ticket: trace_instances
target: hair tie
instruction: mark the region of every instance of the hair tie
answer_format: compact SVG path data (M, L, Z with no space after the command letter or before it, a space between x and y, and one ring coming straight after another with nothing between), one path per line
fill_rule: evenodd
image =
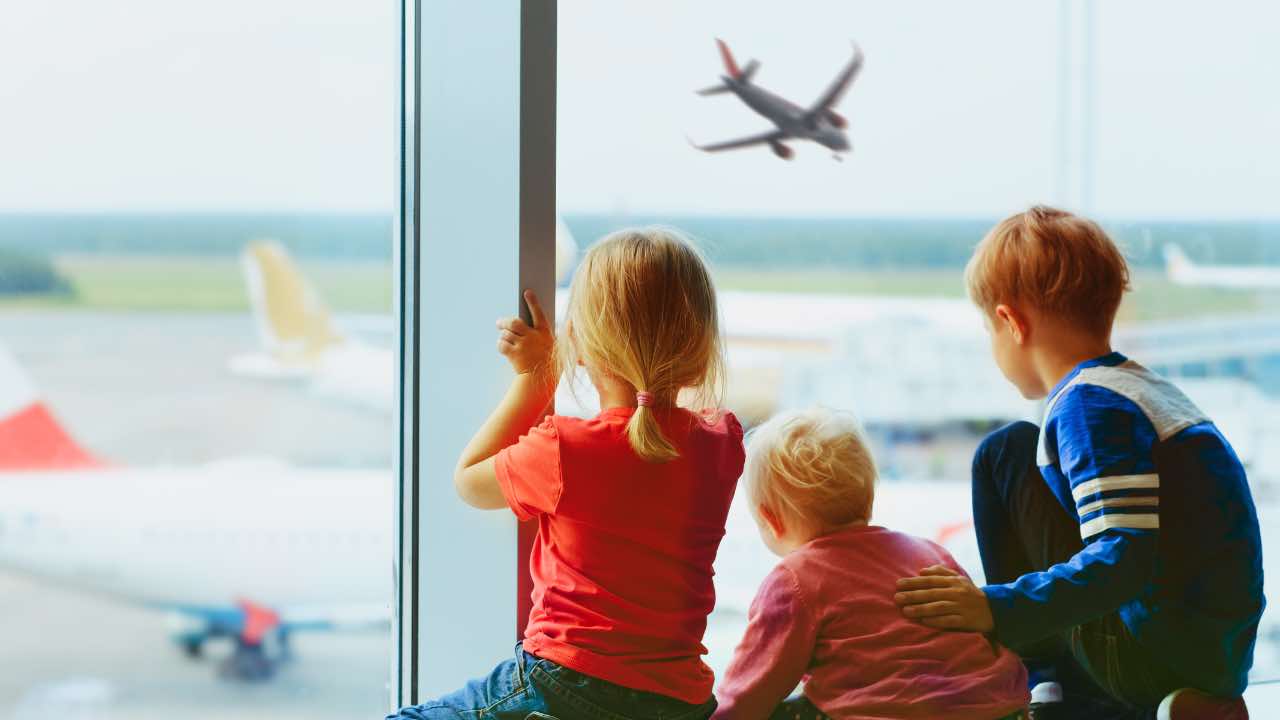
M641 391L636 393L636 398L637 406L642 407L647 407L651 405L653 401L653 394L646 391Z

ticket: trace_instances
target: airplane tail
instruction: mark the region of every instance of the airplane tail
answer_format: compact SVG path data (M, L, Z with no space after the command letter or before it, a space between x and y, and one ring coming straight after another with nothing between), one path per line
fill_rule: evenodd
M732 54L726 43L722 39L717 39L716 41L728 76L735 79L739 79L742 73L738 67Z
M0 471L40 471L77 469L100 467L105 464L79 445L63 427L38 395L36 388L18 362L4 347L0 346Z
M750 60L744 68L739 68L727 44L722 39L716 39L725 69L727 79L731 78L740 82L749 82L761 65L756 59ZM696 91L700 95L711 95L729 92L730 88L726 82Z
M276 241L261 240L248 243L242 254L242 266L257 330L263 346L273 359L285 366L310 366L327 350L343 342L343 338L333 325L330 313L313 286L297 267L284 247Z
M1188 257L1179 245L1172 243L1166 243L1162 249L1166 267L1166 273L1170 281L1177 283L1188 282L1196 269L1195 265Z

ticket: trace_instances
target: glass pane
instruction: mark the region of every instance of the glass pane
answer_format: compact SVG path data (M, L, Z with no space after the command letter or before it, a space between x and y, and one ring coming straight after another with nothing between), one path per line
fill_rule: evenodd
M1145 1L1118 7L1097 3L872 4L811 0L778 11L769 3L716 2L626 6L567 0L561 4L558 185L561 214L582 246L618 227L662 221L685 229L699 241L714 265L730 349L729 407L752 424L776 411L819 403L855 411L868 428L881 473L874 522L942 542L979 581L982 573L971 527L969 469L973 452L984 433L1014 419L1038 419L1042 408L1021 398L993 366L979 312L965 299L962 269L974 245L998 219L1036 203L1060 204L1098 218L1126 250L1136 278L1121 311L1114 345L1181 384L1226 433L1246 463L1267 539L1280 518L1274 488L1280 477L1280 321L1280 225L1274 221L1280 151L1272 136L1280 116L1276 93L1261 92L1280 57L1265 31L1280 17L1252 3L1230 2L1200 13ZM851 39L865 51L865 67L837 106L853 151L838 154L811 141L786 140L708 154L691 147L771 132L776 126L728 93L695 94L760 59L752 81L803 107L814 101L852 55ZM710 665L722 671L742 631L757 584L777 561L763 546L740 492L717 563L718 604L707 633ZM1280 677L1280 645L1269 614L1260 633L1253 676L1256 682ZM1249 696L1255 713L1280 704L1280 696L1258 683ZM734 68L723 63L715 38L734 53Z
M108 5L77 0L59 3L9 3L0 16L0 91L5 107L0 184L0 599L0 715L8 717L378 717L389 703L394 437L391 233L395 196L395 101L399 28L395 4L237 0L203 5L136 0Z

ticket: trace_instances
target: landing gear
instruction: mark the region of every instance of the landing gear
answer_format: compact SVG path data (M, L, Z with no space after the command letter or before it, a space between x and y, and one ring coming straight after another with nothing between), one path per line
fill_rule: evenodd
M277 669L277 662L268 657L261 643L251 644L238 639L232 654L222 661L218 670L219 676L225 679L246 682L263 682L273 677Z
M274 610L245 601L239 601L236 610L216 610L197 615L173 614L170 620L173 640L186 658L197 660L211 656L215 659L218 676L229 681L254 683L267 681L276 675L282 665L292 658L289 640L289 631ZM224 642L231 641L231 653L223 658L220 652L207 651L211 640L215 645L214 651L222 651Z
M204 652L204 637L194 636L189 636L179 639L179 645L186 657L193 660L197 660L203 658Z

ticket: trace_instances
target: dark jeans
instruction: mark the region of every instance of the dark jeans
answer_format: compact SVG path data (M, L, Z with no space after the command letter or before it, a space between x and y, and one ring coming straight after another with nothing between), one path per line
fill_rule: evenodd
M710 716L716 706L714 698L701 705L692 705L670 697L631 689L588 676L525 652L517 644L514 658L500 663L488 677L473 680L461 689L434 701L403 709L387 718L391 720L524 720L528 717L550 716L560 720L701 720Z
M992 433L979 446L973 462L973 505L975 528L987 583L1001 584L1065 561L1083 549L1079 526L1053 495L1036 465L1039 429L1031 423L1016 422ZM1164 695L1187 685L1134 639L1116 612L1023 647L1012 648L1024 659L1033 676L1061 683L1068 699L1082 708L1071 717L1108 718L1150 718Z

